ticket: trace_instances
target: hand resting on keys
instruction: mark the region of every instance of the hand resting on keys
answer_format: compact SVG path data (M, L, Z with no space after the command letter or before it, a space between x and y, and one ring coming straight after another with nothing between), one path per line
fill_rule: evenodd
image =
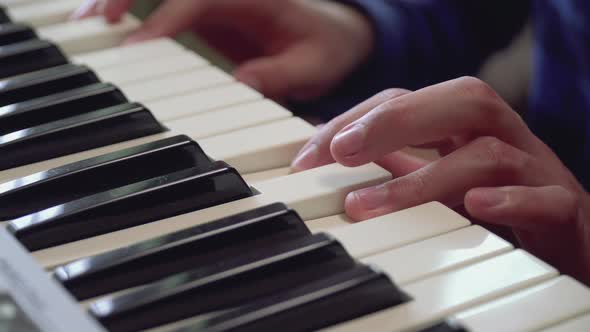
M347 214L355 220L362 220L432 201L440 201L453 208L464 206L472 218L492 224L510 227L523 247L568 273L590 283L590 196L550 149L532 133L520 117L486 84L474 78L466 77L438 84L413 92L395 89L382 92L328 123L307 144L293 163L294 170L303 170L334 162L353 167L375 161L392 173L395 179L387 183L348 194L345 205ZM407 146L427 146L437 148L443 157L429 163L398 151Z
M195 31L211 45L235 62L239 64L234 73L237 79L255 88L267 96L275 98L308 99L322 95L332 88L366 59L371 51L373 39L371 25L365 17L350 7L330 1L222 0L167 0L146 20L141 29L128 38L127 43L138 42L163 36L173 36L184 31ZM82 18L95 15L103 15L111 22L119 20L132 4L134 0L88 0L74 13L73 18Z

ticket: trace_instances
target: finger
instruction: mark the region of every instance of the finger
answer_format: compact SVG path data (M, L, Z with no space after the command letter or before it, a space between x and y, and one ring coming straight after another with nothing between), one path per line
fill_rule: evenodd
M350 124L335 136L331 148L332 154L336 161L348 166L356 166L370 162L388 153L409 145L417 145L446 140L447 138L455 136L494 136L527 152L532 152L532 146L543 145L530 132L520 117L488 87L480 81L472 78L463 78L436 85L393 99L378 106L356 121Z
M394 178L407 175L420 169L428 165L428 161L418 157L409 154L404 152L398 151L387 155L376 161L376 163L391 173Z
M351 193L347 197L345 203L346 213L355 220L362 220L422 204L432 201L439 201L450 207L455 207L462 204L466 192L472 188L480 187L501 186L516 183L535 186L541 183L560 183L547 174L544 165L528 154L494 138L485 137L476 140L464 147L405 176L399 177L385 184Z
M578 208L578 203L575 195L568 190L560 186L529 187L521 186L510 186L498 188L478 188L470 190L465 197L465 206L470 215L485 222L506 226L517 229L538 231L562 228L576 219Z
M544 260L552 263L561 271L590 280L588 261L587 250L580 248L580 243L584 243L584 233L576 222L579 218L580 203L577 195L561 186L528 187L524 186L511 186L499 188L479 188L471 190L465 198L465 205L471 215L492 224L508 226L512 228L522 247Z
M99 0L86 0L71 14L70 19L74 20L78 20L89 17L99 15L99 11L98 10L100 2Z
M376 95L353 108L349 111L335 118L322 127L318 132L301 150L291 165L292 171L302 171L335 162L330 153L330 144L335 134L350 123L358 119L377 106L389 100L410 92L402 89L390 89L382 92Z
M108 22L113 23L117 22L121 19L122 15L126 13L130 8L134 1L132 0L108 0L103 2L102 9L102 15L106 18Z
M173 36L182 31L186 30L198 19L200 15L211 3L210 1L203 1L169 0L162 3L158 9L149 17L146 20L140 29L128 37L125 44L133 43L155 38L166 36Z

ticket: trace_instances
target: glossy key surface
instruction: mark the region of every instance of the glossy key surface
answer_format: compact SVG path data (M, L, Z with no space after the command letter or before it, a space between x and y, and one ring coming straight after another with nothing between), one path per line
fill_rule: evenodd
M210 168L212 162L196 142L185 136L176 136L167 139L150 143L57 168L8 182L0 185L0 220L6 220L13 219L87 196L133 183L190 168L200 168L204 170Z
M158 122L154 118L149 111L139 104L123 104L47 123L13 132L0 136L0 152L7 157L0 160L0 169L3 170L86 150L119 142L163 132L165 128Z
M100 82L97 76L88 67L69 64L59 66L11 77L0 81L0 106L3 106L20 102L65 91Z
M28 40L8 45L0 46L0 78L4 78L57 66L67 64L68 60L59 47L48 41L36 39L30 39Z
M28 250L36 250L147 223L168 217L201 209L250 196L252 192L236 171L223 162L216 162L211 165L211 169L205 171L195 168L180 171L110 190L63 204L29 215L11 221L7 226Z
M141 242L129 247L81 260L59 267L55 271L55 277L79 300L135 286L199 267L217 263L245 253L311 235L309 231L298 215L283 204L277 203L218 220L183 231Z

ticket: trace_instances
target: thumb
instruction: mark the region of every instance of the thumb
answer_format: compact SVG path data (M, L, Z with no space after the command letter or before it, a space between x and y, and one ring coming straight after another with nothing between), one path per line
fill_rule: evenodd
M510 227L518 230L535 231L557 229L572 223L577 217L579 203L576 195L560 186L531 187L517 186L510 186L497 188L478 188L470 190L465 197L465 206L470 215L485 222Z
M322 62L318 60L309 47L303 45L290 48L278 54L260 57L242 63L234 72L236 79L256 89L268 97L278 99L288 98L303 99L308 99L321 94L325 91L329 83L324 81L321 74L321 68Z

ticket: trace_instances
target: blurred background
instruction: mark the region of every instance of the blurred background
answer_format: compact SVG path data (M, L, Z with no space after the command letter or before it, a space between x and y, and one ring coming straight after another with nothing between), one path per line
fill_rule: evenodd
M482 79L490 84L501 96L511 104L513 108L522 113L526 108L527 93L531 72L531 64L532 34L529 23L514 41L511 46L504 50L493 56L483 68L478 76ZM177 40L188 48L193 50L216 65L229 72L233 68L232 64L220 54L211 49L196 36L190 33L185 33L178 36ZM132 13L143 19L146 17L157 7L161 0L142 0L135 3Z

